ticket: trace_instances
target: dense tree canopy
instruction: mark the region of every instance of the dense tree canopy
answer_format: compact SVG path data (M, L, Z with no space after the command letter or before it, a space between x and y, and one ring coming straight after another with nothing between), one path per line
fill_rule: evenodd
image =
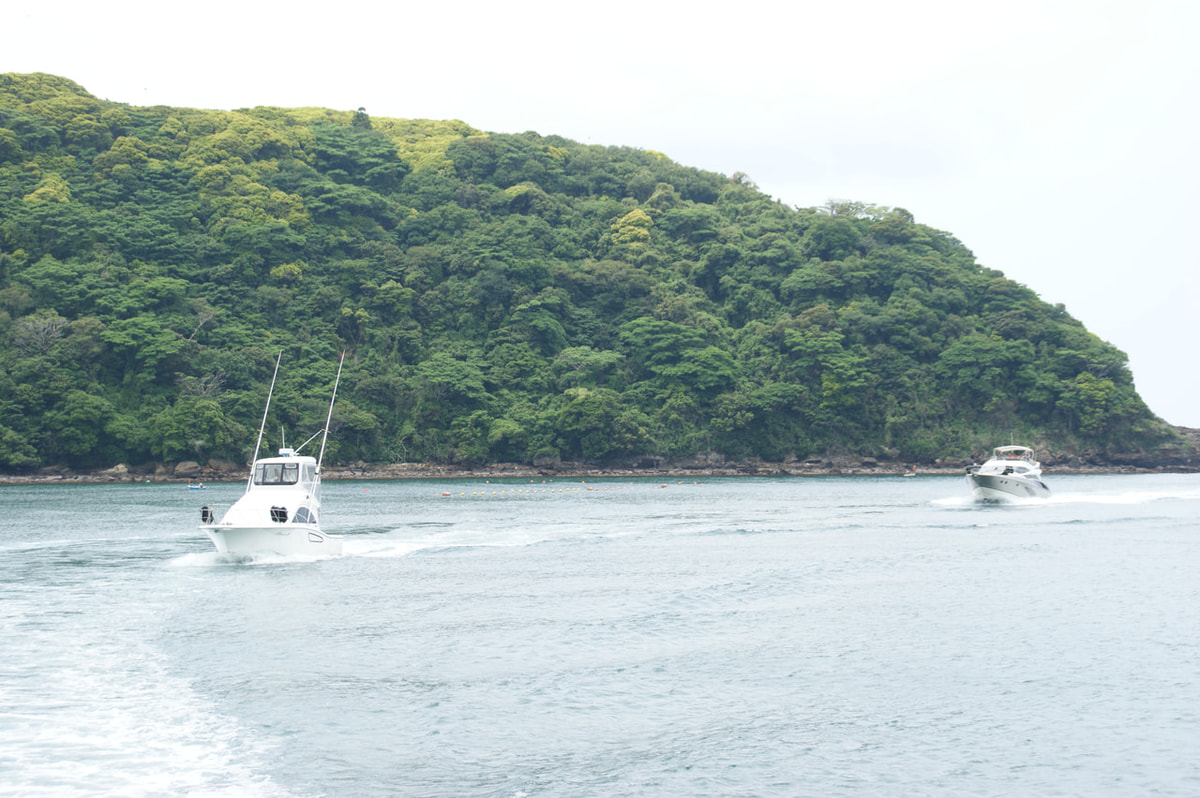
M771 200L747 181L684 167L653 151L579 144L556 136L487 134L459 122L373 119L363 110L253 108L230 112L131 106L99 100L65 78L0 74L0 469L247 457L277 351L285 357L268 428L301 439L321 425L339 350L349 350L328 456L335 460L472 462L574 459L603 463L708 453L779 460L841 451L917 460L972 454L1011 437L1072 450L1151 447L1173 434L1138 398L1123 353L1095 337L1064 311L978 262L955 237L917 223L907 211L851 202L798 210Z

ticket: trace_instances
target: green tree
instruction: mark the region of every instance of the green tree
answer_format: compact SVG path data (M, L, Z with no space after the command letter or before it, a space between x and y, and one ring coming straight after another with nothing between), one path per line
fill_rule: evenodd
M1099 379L1089 373L1085 372L1076 377L1065 386L1058 402L1058 407L1083 433L1094 434L1103 432L1108 423L1116 396L1116 387L1111 379Z
M1098 339L1059 306L978 262L956 237L918 223L907 211L852 201L795 209L765 196L744 174L726 176L689 168L651 150L580 144L555 135L483 133L462 122L371 118L364 109L258 108L231 112L129 105L99 99L69 80L45 75L1 75L0 97L0 468L245 455L235 424L257 418L280 349L289 365L271 423L307 425L317 416L339 352L348 351L330 456L365 460L616 459L632 455L686 456L715 450L731 457L785 458L825 452L950 457L1015 428L1077 450L1154 451L1179 440L1138 398L1124 353Z
M19 470L34 467L39 464L38 452L25 436L0 423L0 467Z
M641 412L622 409L621 396L611 389L598 389L572 388L564 392L569 400L560 412L555 426L562 450L566 456L595 461L604 461L618 455L636 451L648 441L648 419Z
M52 430L55 443L54 452L67 462L73 464L94 465L102 462L99 449L104 425L113 412L113 406L103 398L75 388L65 395L60 406L47 415L48 428Z
M155 456L169 461L231 456L247 440L247 428L229 419L217 401L196 397L181 397L176 403L155 415L151 422L151 448Z

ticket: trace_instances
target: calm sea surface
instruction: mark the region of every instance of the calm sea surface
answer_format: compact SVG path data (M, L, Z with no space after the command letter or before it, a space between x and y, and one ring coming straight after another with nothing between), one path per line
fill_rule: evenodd
M229 505L241 494L241 484L213 484L203 493L161 484L0 486L0 795L386 796L1200 796L1200 475L1053 476L1049 501L1011 506L975 506L961 477L630 480L336 482L325 485L326 530L346 535L345 556L333 559L226 562L196 528L200 504Z

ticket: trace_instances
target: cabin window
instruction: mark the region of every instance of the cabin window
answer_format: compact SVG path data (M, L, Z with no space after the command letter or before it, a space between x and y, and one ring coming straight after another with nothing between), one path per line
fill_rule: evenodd
M254 484L259 485L292 485L297 483L299 478L299 463L261 463L256 466Z
M296 523L315 523L316 521L315 515L311 512L309 508L301 506L294 515L293 520Z

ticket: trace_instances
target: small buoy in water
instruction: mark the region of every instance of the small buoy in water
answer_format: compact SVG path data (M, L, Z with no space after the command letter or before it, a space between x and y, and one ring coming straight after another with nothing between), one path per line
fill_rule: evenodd
M450 492L442 492L441 496L449 496L451 495Z

